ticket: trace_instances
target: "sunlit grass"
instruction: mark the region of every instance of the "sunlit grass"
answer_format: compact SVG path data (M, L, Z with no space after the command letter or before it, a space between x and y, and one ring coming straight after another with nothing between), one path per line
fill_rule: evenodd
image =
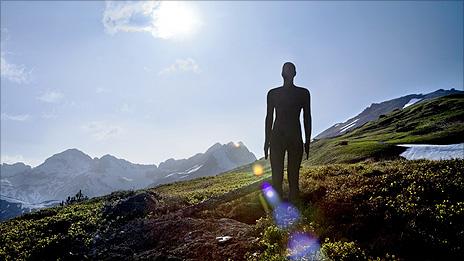
M302 201L298 206L303 220L296 229L316 235L321 245L320 254L338 260L349 257L394 260L398 258L435 258L442 257L449 260L463 254L464 216L464 176L464 160L432 161L400 161L365 162L350 164L333 164L313 166L304 166L301 170L300 186ZM78 257L82 258L91 251L91 239L109 223L102 218L102 205L131 195L135 192L116 192L110 195L67 206L50 208L0 223L0 260L15 260L40 258L56 259L60 257ZM252 225L256 219L263 218L255 224L259 241L252 243L261 251L256 255L247 256L252 260L286 260L288 233L275 227L271 216L267 216L259 200L259 190L246 196L227 202L201 213L198 218L232 218ZM259 181L271 175L267 166L262 177L254 176L251 165L226 174L166 185L150 189L165 195L182 197L192 204ZM284 192L289 192L285 183Z

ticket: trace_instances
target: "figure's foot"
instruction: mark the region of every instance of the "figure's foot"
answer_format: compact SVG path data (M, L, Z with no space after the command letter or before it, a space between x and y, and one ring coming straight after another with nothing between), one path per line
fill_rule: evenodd
M303 203L301 199L298 195L290 195L289 200L289 202L296 206L300 206Z

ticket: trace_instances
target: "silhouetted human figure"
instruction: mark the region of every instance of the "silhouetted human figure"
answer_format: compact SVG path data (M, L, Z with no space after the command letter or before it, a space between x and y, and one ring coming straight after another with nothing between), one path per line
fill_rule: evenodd
M290 191L289 196L290 201L294 201L298 199L299 191L299 170L303 154L303 145L300 121L300 113L302 108L305 134L304 148L308 159L309 148L311 132L310 92L307 89L295 86L293 82L296 73L295 64L287 62L283 65L282 72L284 83L282 87L275 88L270 90L267 95L267 113L265 123L265 143L264 148L266 160L268 157L268 152L270 147L270 157L272 172L272 180L274 188L282 198L282 188L284 165L285 152L288 152L288 162L287 167L289 186ZM274 119L274 109L276 113L275 122Z

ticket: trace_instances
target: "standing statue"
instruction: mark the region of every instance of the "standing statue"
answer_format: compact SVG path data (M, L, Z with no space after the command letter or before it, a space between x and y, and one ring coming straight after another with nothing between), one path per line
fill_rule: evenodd
M289 187L289 200L293 202L297 200L299 196L299 170L303 154L303 146L306 153L306 159L308 156L310 143L311 129L310 92L305 88L294 86L294 78L296 74L296 69L294 63L286 62L283 66L282 71L282 75L284 82L282 87L275 88L270 90L267 95L267 113L265 123L265 142L264 147L265 157L267 160L270 147L270 157L272 172L272 182L275 189L282 198L282 188L284 165L285 152L288 152L288 162L287 167ZM303 118L305 134L305 142L303 144L300 121L300 113L303 109ZM274 109L276 116L274 122Z

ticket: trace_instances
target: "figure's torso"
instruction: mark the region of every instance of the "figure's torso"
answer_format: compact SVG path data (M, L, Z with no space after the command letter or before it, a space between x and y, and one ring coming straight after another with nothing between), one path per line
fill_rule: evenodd
M296 87L279 87L271 90L270 92L271 100L274 106L276 115L272 130L274 136L295 139L301 139L301 135L300 114L307 98L308 92L306 88Z

